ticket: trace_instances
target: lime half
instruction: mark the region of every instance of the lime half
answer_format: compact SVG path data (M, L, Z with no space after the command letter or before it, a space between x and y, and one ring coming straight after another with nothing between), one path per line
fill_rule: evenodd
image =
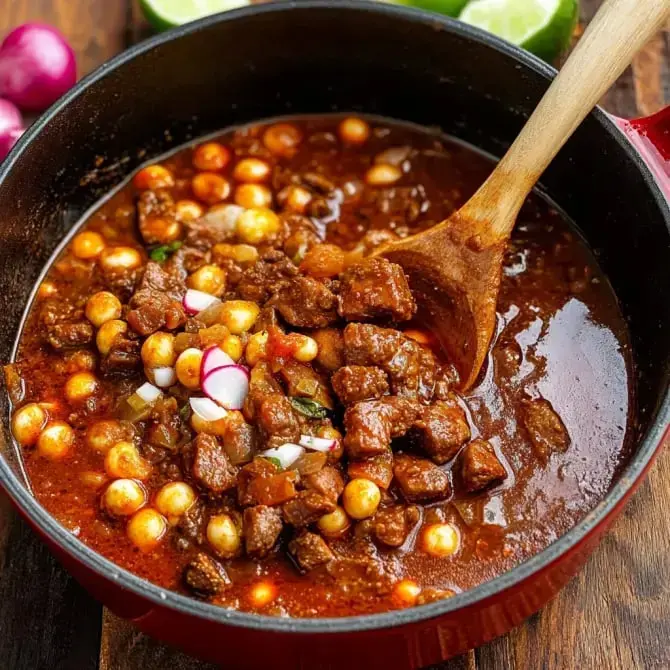
M548 61L553 61L569 44L578 17L579 7L579 0L473 0L463 11L459 17L462 21L489 31L523 48Z
M219 12L246 6L252 4L250 0L140 0L140 5L146 19L156 30L161 31Z

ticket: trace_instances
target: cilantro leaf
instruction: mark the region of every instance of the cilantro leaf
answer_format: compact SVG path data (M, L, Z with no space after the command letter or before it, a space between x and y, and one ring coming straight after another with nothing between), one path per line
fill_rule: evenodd
M183 245L181 241L175 241L170 243L153 248L150 252L150 259L156 262L164 262Z
M290 402L295 410L308 417L316 419L324 419L327 415L327 409L322 405L312 399L299 397L291 397Z

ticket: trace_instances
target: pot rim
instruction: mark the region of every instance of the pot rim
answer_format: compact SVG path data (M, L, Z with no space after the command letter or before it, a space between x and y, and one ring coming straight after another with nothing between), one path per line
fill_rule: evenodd
M231 610L164 589L118 566L84 544L57 522L39 503L13 472L4 458L0 458L0 483L23 515L51 541L94 572L156 605L223 624L264 631L304 634L347 633L391 628L421 622L473 606L520 584L574 549L625 501L650 465L666 434L670 432L670 383L666 381L666 387L654 421L615 484L601 502L579 523L544 550L502 575L448 599L425 605L385 613L335 618L280 618ZM397 17L409 22L429 25L434 29L458 35L490 47L550 81L556 74L556 70L538 58L493 35L450 18L402 6L364 0L290 0L233 10L205 18L154 36L128 49L111 59L83 78L26 130L0 168L0 186L31 143L51 121L88 88L133 59L163 44L200 31L216 24L246 18L256 14L270 14L302 9L373 13ZM597 107L591 114L629 155L642 175L657 206L664 212L667 225L670 231L670 209L648 167L606 112Z

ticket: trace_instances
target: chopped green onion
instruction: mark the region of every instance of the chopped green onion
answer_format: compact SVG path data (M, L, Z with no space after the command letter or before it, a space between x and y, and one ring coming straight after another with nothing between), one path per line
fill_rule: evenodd
M183 245L181 241L174 241L174 242L156 247L150 251L150 259L156 262L164 262Z
M306 416L311 418L320 419L326 418L327 414L327 410L324 406L317 402L308 398L292 397L290 401L294 409Z

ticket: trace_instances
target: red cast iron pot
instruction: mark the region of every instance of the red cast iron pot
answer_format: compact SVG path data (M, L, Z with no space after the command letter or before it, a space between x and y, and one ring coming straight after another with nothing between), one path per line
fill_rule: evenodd
M144 159L199 135L233 124L281 114L358 110L436 126L499 157L509 145L556 72L541 61L493 37L448 19L395 6L340 0L279 3L226 13L156 37L127 51L83 80L28 130L0 169L0 314L0 360L9 360L34 283L60 240L92 203ZM657 452L669 421L670 301L657 299L670 284L670 212L662 191L669 195L669 114L625 124L597 110L589 116L543 176L540 188L563 208L591 244L616 291L630 327L636 357L639 416L632 458L604 500L578 525L543 552L499 578L448 600L392 613L354 618L302 620L279 619L224 610L159 588L119 568L87 548L45 513L28 491L8 429L8 403L4 393L0 401L5 419L1 438L0 481L18 509L68 569L90 592L115 612L134 621L144 631L202 657L234 667L377 667L414 668L435 663L501 635L544 605L577 572L642 479Z

